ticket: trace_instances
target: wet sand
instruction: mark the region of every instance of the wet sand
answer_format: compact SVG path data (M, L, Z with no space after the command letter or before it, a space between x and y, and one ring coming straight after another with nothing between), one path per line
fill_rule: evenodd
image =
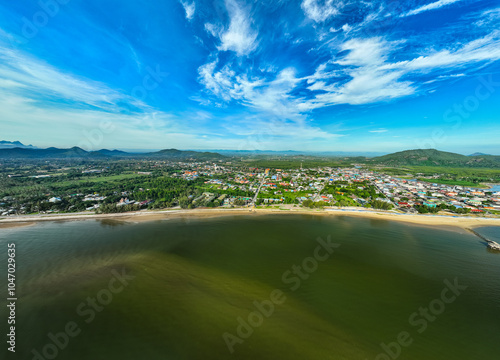
M35 224L36 223L32 221L28 222L25 221L21 222L7 222L0 220L0 229L5 229L9 228L22 227L31 226Z
M452 226L465 229L482 226L500 226L500 217L459 216L408 214L385 211L363 210L339 209L330 208L322 210L314 209L289 209L285 210L277 209L256 209L243 208L239 209L197 209L187 210L183 209L175 210L151 211L143 211L115 214L81 214L41 215L13 216L8 218L0 219L0 228L9 228L33 225L35 222L44 221L75 220L96 219L111 219L134 222L139 222L161 220L171 218L188 217L207 218L212 217L241 215L300 214L323 216L354 216L385 220L390 220L430 226Z

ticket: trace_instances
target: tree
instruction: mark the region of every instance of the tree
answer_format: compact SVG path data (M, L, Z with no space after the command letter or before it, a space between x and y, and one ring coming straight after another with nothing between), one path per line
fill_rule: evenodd
M189 207L189 205L192 205L192 201L186 196L183 196L179 198L179 204L181 208L185 209Z
M374 200L371 202L371 206L376 209L388 210L392 209L393 205L390 203L385 201L379 200Z
M314 207L314 202L312 200L308 199L307 199L302 202L302 206L311 208Z

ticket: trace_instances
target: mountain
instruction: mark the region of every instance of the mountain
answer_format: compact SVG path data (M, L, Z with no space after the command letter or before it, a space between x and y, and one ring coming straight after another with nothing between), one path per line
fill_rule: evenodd
M210 152L186 151L179 150L175 149L165 149L157 152L154 152L142 154L134 154L135 158L136 157L159 158L173 160L178 160L178 161L191 159L204 161L207 160L220 160L227 159L227 157L218 153Z
M243 156L266 155L272 155L295 156L299 155L310 156L339 157L357 157L361 156L368 157L372 157L379 156L387 154L387 152L363 152L349 151L351 152L343 151L307 151L285 150L281 151L277 150L212 150L215 152L226 155L233 156Z
M35 146L31 145L25 145L18 141L10 141L0 140L0 149L5 149L20 148L33 149L37 149Z
M117 150L112 150L103 149L99 150L92 153L97 153L105 156L116 157L126 157L132 155L128 153L123 151Z
M413 150L408 150L377 157L366 161L368 163L372 163L391 166L434 166L457 167L470 167L493 168L500 168L500 156L488 155L479 155L469 156L448 152L441 151L434 149L417 149Z
M69 149L61 149L53 147L45 149L30 149L22 148L0 149L0 158L7 159L42 159L57 158L61 159L66 158L95 158L99 157L102 158L106 156L96 152L90 153L78 147L74 147Z
M489 154L482 153L478 152L474 153L467 156L489 156Z
M45 149L29 149L15 147L17 148L0 149L0 159L99 159L122 158L150 158L176 161L193 160L202 161L227 159L227 157L217 153L206 152L186 151L171 149L162 150L157 152L143 153L129 153L117 150L110 150L104 149L90 152L78 147L74 147L69 149L61 149L52 147Z

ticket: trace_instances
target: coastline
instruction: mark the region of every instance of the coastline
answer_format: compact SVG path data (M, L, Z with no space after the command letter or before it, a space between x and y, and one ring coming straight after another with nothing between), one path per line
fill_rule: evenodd
M146 210L134 212L114 214L95 214L23 215L0 219L0 229L14 228L18 227L31 226L39 222L48 221L71 221L93 219L106 219L133 222L139 222L161 220L172 218L194 217L199 218L204 218L225 216L248 215L291 214L325 216L353 216L384 220L404 222L418 225L437 226L451 226L466 229L483 226L500 226L500 217L493 218L465 216L437 215L410 214L398 213L387 211L371 210L338 209L330 208L322 210L308 209L289 209L285 210L277 209L250 209L240 208L238 209L200 209L160 210L156 211Z

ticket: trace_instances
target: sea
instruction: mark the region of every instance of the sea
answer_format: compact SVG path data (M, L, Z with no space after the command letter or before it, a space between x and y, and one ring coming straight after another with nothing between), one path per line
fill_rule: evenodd
M461 228L412 225L387 220L342 216L277 214L199 218L183 218L134 223L113 220L49 221L26 227L0 229L1 322L3 359L133 360L198 359L319 359L378 360L401 359L416 360L469 359L498 360L500 353L500 254L489 251L481 238ZM486 227L474 229L489 239L500 241L500 227ZM8 293L9 261L15 265L14 293ZM10 326L14 326L14 349L10 343Z

